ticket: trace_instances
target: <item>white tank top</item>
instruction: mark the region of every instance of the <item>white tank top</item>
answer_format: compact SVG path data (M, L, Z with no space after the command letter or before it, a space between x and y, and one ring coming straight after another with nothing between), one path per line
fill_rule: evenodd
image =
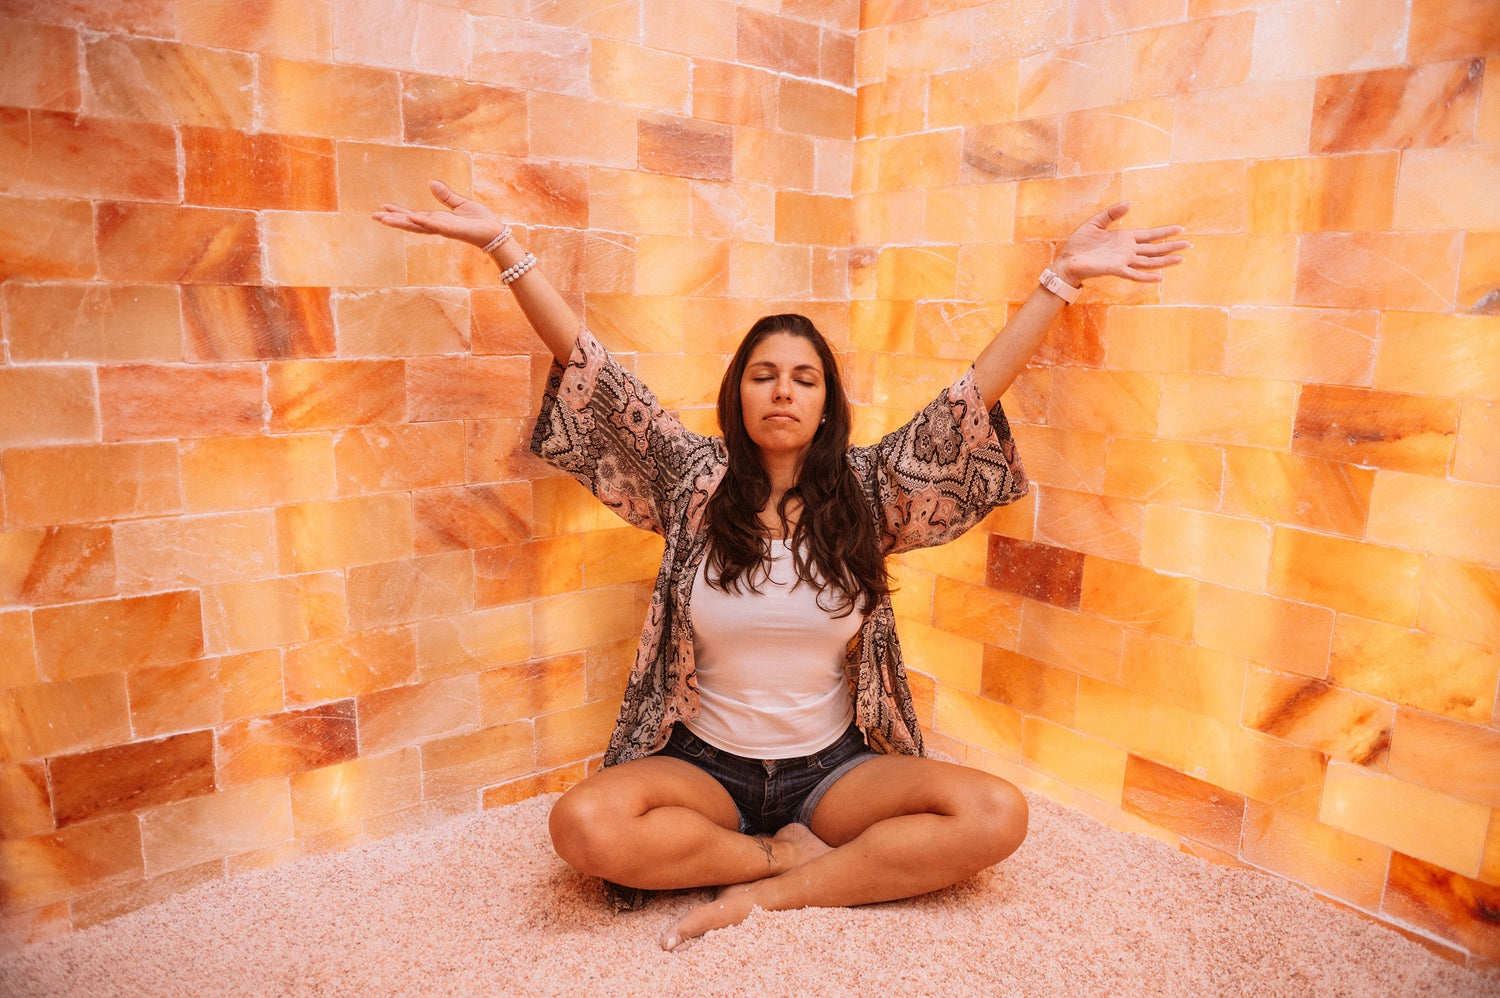
M758 594L746 590L723 592L706 582L706 557L698 570L690 603L701 716L685 723L690 731L714 747L751 759L773 759L806 756L828 747L842 735L854 717L852 699L843 669L846 648L864 620L857 610L840 618L817 605L818 591L806 583L798 584L790 548L785 540L772 540L769 579L757 579Z

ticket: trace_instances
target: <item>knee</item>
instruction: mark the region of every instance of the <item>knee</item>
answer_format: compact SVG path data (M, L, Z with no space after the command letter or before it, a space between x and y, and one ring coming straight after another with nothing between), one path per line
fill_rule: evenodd
M549 816L549 830L554 851L575 870L590 876L606 876L614 850L611 832L618 824L607 801L580 784L566 792L554 805Z
M998 778L991 778L976 790L973 813L982 830L989 865L994 865L1009 857L1020 847L1027 833L1029 820L1029 807L1025 797L1015 785Z

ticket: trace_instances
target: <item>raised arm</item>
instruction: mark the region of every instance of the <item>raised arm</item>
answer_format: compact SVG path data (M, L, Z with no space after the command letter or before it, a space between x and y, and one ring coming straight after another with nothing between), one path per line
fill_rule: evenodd
M421 211L387 203L373 215L376 220L391 227L424 234L435 234L483 248L488 245L507 228L490 210L478 202L461 196L439 181L431 181L432 192L447 210ZM508 284L525 316L546 347L560 363L566 363L571 356L581 321L534 264ZM526 253L515 238L506 238L488 252L502 273L522 263Z
M1160 269L1183 262L1180 253L1191 245L1185 240L1171 239L1184 230L1176 225L1142 230L1114 230L1109 227L1127 214L1128 204L1118 203L1098 213L1073 232L1063 244L1050 270L1065 286L1059 290L1074 295L1086 279L1102 276L1116 276L1143 283L1161 282ZM1039 284L1011 319L981 353L975 363L975 381L986 404L993 405L1025 367L1059 313L1069 300Z

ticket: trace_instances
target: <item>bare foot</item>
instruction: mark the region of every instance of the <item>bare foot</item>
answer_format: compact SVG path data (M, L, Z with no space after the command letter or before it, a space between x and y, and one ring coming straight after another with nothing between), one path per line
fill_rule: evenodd
M771 849L777 859L778 873L792 869L833 850L830 846L817 837L806 825L795 823L782 827L769 841Z

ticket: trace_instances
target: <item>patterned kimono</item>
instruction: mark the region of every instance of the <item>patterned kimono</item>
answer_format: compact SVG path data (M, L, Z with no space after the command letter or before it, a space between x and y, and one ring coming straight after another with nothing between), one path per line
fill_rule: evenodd
M587 330L581 330L568 365L553 364L531 443L533 452L570 474L626 521L664 536L665 550L622 705L604 760L606 766L650 755L663 748L678 718L694 719L699 711L689 605L696 572L706 552L705 509L728 464L724 440L692 433L660 405L647 387L618 364ZM954 540L996 507L1023 497L1029 486L1000 403L986 411L970 370L907 423L872 446L851 447L846 456L877 521L883 553L891 554ZM849 646L845 667L855 704L856 722L875 751L922 755L922 742L897 638L891 601L885 597L869 614Z

